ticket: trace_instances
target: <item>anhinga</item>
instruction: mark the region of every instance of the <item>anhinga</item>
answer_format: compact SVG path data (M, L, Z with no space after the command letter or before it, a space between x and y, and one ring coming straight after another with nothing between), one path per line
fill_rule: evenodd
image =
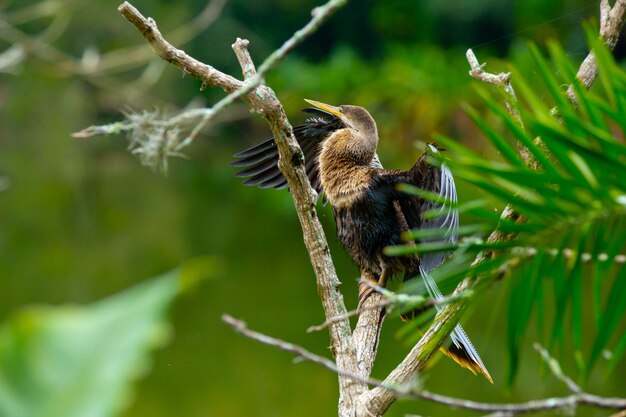
M334 211L338 238L360 269L362 280L369 280L383 287L388 278L399 273L404 273L405 280L421 275L431 296L438 299L444 298L429 272L445 261L446 253L392 257L385 255L384 247L403 243L401 234L411 229L442 228L446 230L445 239L456 243L458 224L458 211L449 203L456 201L456 189L452 174L446 166L435 167L428 163L425 152L409 170L383 169L376 154L378 139L377 126L371 115L362 107L347 105L337 107L306 99L314 107L302 110L314 116L292 130L304 154L306 171L313 188L320 194L324 194ZM247 178L243 184L278 189L287 188L287 182L277 167L278 154L274 139L270 139L236 154L232 166L246 167L236 175ZM479 372L492 382L488 371L461 326L457 325L451 334L452 344L443 352L474 373ZM440 194L442 202L437 203L398 191L397 186L402 182ZM372 293L372 286L362 281L359 287L360 303ZM422 219L422 213L438 207L444 215L431 219ZM439 152L435 144L430 144L428 149L433 153Z

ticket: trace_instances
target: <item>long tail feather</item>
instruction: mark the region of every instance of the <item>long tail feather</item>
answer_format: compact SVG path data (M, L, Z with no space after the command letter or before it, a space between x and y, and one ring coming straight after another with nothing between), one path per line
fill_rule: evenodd
M453 342L449 347L441 347L442 352L452 359L458 364L475 374L479 373L483 375L489 382L493 384L493 380L491 376L471 342L460 325L457 325L451 334L451 338Z
M493 383L493 380L478 353L467 335L461 326L458 323L450 335L452 342L449 348L442 347L442 352L451 358L461 366L469 370L475 374L479 373L485 376L486 379ZM436 283L430 275L420 266L420 272L430 296L436 300L441 300L444 298ZM438 311L442 309L442 305L435 305Z

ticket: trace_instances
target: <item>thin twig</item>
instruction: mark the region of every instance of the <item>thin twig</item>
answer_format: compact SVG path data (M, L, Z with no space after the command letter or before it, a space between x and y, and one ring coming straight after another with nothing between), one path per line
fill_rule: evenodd
M592 254L588 252L583 252L579 254L577 250L569 248L558 249L554 248L550 249L545 248L527 247L512 247L510 250L512 254L518 255L527 258L536 256L539 253L546 253L553 257L558 257L560 256L567 260L572 259L580 259L581 263L604 262L611 262L619 265L626 263L626 255L622 254L610 255L604 252L596 254Z
M320 331L326 328L330 325L337 322L362 314L364 312L371 310L376 310L380 309L385 308L393 304L393 301L387 298L386 298L381 301L370 305L364 306L358 309L351 310L339 316L336 316L326 320L320 324L311 326L306 329L307 333L310 333Z
M245 39L237 38L235 43L232 46L232 50L233 49L241 66L243 75L245 80L252 78L257 74L256 69L249 52L247 48L249 44L249 41Z
M505 86L506 84L510 84L511 77L511 73L506 73L494 74L484 71L484 67L486 66L486 63L480 64L478 60L472 50L473 49L468 49L466 53L466 57L471 68L469 72L470 76L481 81L491 84L499 86Z
M601 0L600 5L600 28L599 35L608 48L613 50L618 41L621 30L624 23L626 11L626 0L616 0L613 7L610 6L608 0ZM576 77L586 88L590 88L598 75L598 69L595 55L592 50L580 65ZM570 85L567 90L566 95L573 104L577 104L578 100L575 91L574 87Z
M554 397L518 403L491 403L479 402L449 397L425 391L417 392L410 391L408 395L456 408L461 408L476 411L496 413L508 413L508 415L512 415L532 413L551 410L564 409L572 409L580 405L585 405L599 408L614 409L621 409L626 407L626 398L607 398L585 393L573 394L561 397Z
M484 71L485 64L479 64L478 60L471 48L466 51L466 57L471 69L470 68L469 75L478 80L501 87L505 94L505 103L507 110L519 127L525 131L524 125L519 110L519 104L513 87L511 83L511 73L506 73L494 74ZM526 147L518 143L518 151L523 160L527 165L535 163L532 155Z
M318 325L310 326L307 330L309 333L322 330L331 324L363 313L370 310L387 309L391 314L398 309L405 310L409 310L417 308L422 308L426 309L437 306L448 304L453 302L460 298L472 296L473 291L469 289L463 292L453 294L439 299L429 298L422 295L413 295L401 293L395 293L377 285L369 280L362 281L384 297L381 301L372 304L364 305L357 309L349 311L342 315L330 318Z
M510 412L505 412L500 411L492 413L486 415L482 417L510 417L514 416L514 414ZM408 415L404 417L413 417Z
M480 64L471 48L466 51L466 57L471 68L469 75L478 80L501 87L506 94L506 98L505 102L507 109L520 128L525 129L519 111L519 104L514 90L511 84L511 73L507 73L493 74L485 71L483 67L487 64Z
M245 99L249 101L253 101L250 93L263 84L265 75L287 56L289 52L314 32L339 8L345 4L348 0L331 0L326 4L317 8L311 20L291 37L278 49L271 54L259 67L255 75L249 78L243 83L229 76L227 84L228 88L223 89L230 93L215 104L203 119L205 125L217 113L239 99ZM146 19L137 9L128 2L124 2L118 7L118 11L138 29L150 44L158 55L164 59L186 71L191 70L191 75L203 79L207 84L212 84L211 77L218 76L219 71L192 58L182 51L176 49L164 39L159 31L155 22L150 18ZM261 94L261 100L263 97L262 91L256 91L257 95ZM188 63L195 64L190 67Z
M362 383L392 391L399 397L410 397L429 401L457 408L510 415L558 409L569 409L583 404L600 408L619 409L626 408L626 398L607 398L585 393L577 386L578 391L571 395L562 397L555 397L519 403L493 403L479 402L451 397L433 393L420 389L414 381L401 385L387 383L381 380L369 377L365 377L340 369L333 361L313 353L302 347L249 329L245 322L236 319L229 315L224 314L221 319L240 334L264 344L269 345L294 354L303 359L320 365L333 372ZM561 373L555 374L559 379L568 378ZM548 360L554 360L547 355ZM573 388L568 383L568 387ZM540 351L544 358L544 354Z
M337 374L365 384L376 386L382 384L382 381L367 377L363 377L353 373L348 372L337 367L336 363L327 358L315 354L298 345L293 344L249 329L244 321L239 320L227 314L222 314L222 320L233 328L237 332L249 338L264 344L275 347L294 354L301 358L319 365ZM399 392L401 392L398 387L389 387Z
M535 350L539 353L546 364L552 373L556 378L564 383L572 393L579 393L583 392L581 387L577 384L570 378L564 374L560 366L560 365L556 359L552 358L548 351L544 348L538 343L534 343L533 346Z

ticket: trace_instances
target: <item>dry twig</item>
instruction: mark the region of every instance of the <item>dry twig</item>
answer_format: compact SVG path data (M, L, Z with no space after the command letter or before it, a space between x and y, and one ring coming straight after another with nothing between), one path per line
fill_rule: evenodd
M474 411L489 412L501 416L505 415L510 416L552 410L573 409L580 405L585 405L609 409L619 409L626 408L626 398L608 398L586 393L568 377L563 374L557 361L551 357L545 349L538 345L535 347L549 367L555 377L564 382L573 394L561 397L555 397L518 403L496 403L480 402L446 396L422 390L413 380L403 385L390 384L384 381L369 377L364 377L341 369L332 361L311 352L302 347L249 329L245 322L236 319L228 315L223 315L221 319L239 333L261 343L275 347L294 354L303 359L320 365L333 372L362 383L392 391L398 397L410 397L445 405L455 408L460 408Z
M612 50L616 45L622 28L624 23L626 11L626 0L616 0L612 8L607 0L601 0L600 5L600 31L599 35L608 48ZM595 55L592 50L580 65L576 76L586 88L590 88L598 75L598 69ZM569 86L566 94L572 103L577 103L576 95L573 86Z

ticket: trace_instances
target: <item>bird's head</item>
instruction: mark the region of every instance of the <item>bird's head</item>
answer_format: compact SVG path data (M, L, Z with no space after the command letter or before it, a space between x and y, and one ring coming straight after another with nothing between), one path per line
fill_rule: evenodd
M375 153L378 141L378 135L376 123L368 111L362 107L350 105L334 106L312 100L304 99L315 108L310 109L305 109L306 112L315 113L324 117L331 117L339 119L342 123L343 127L336 131L336 144L341 148L349 149L356 153L365 153L370 159Z
M365 108L357 106L349 105L334 106L312 100L306 99L304 100L315 107L315 109L306 109L309 110L315 110L335 117L341 120L346 128L352 129L364 136L377 136L377 129L376 124L373 118Z

